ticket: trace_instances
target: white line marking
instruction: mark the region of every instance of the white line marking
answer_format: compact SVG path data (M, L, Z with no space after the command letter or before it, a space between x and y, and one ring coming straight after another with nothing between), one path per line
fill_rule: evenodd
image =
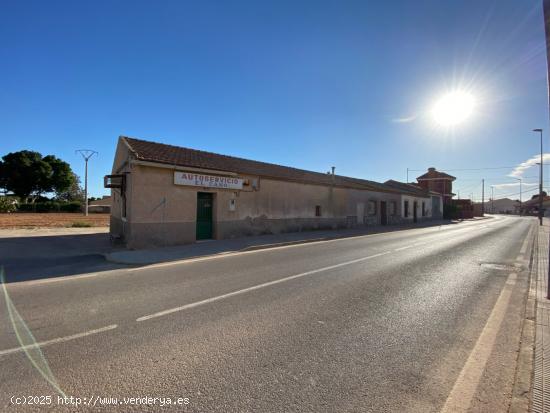
M21 352L27 349L39 348L53 344L65 342L76 339L88 336L115 329L119 326L113 324L102 328L91 330L85 332L63 337L53 339L40 342L34 344L0 351L0 356L3 355L19 352Z
M417 243L402 247L392 250L395 252L404 250L415 247L419 247L427 244L429 244L424 242L422 243Z
M487 321L481 334L478 339L450 393L441 411L443 413L455 413L468 411L473 397L475 393L488 360L491 354L496 338L505 315L506 311L516 280L517 274L511 272Z
M79 275L71 275L40 279L23 281L11 282L9 284L10 289L13 288L32 285L36 285L47 284L64 281L73 280L83 279L100 276L101 275L109 275L110 272L114 272L122 270L125 271L127 269L123 268L118 270L113 270L107 271L100 273L97 272Z
M306 276L333 269L361 262L391 253L391 251L387 251L381 253L329 266L305 272L257 285L210 298L159 312L153 314L140 317L135 320L139 322L167 315L172 313L181 311L196 307L245 293L281 283Z
M416 245L411 245L403 247L402 247L392 250L395 252L396 252L408 249L413 247Z

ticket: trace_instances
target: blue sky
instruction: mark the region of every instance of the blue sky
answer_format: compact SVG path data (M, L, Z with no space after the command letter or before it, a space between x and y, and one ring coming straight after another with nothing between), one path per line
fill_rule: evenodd
M453 171L461 196L481 197L481 177L490 185L514 183L508 174L538 153L540 143L531 128L545 128L546 147L550 153L544 32L540 0L374 1L201 1L77 1L3 1L0 10L0 155L25 148L59 156L69 162L78 174L83 176L83 163L74 149L92 148L100 154L90 162L90 193L96 196L108 193L102 186L102 176L110 172L117 136L124 135L324 172L334 165L337 173L380 181L406 178L406 169L425 169L431 165L444 170L509 167L477 171ZM439 128L427 114L437 98L450 89L468 90L477 100L473 115L454 129ZM538 180L537 166L521 170L527 188ZM496 187L495 196L518 192L516 186Z

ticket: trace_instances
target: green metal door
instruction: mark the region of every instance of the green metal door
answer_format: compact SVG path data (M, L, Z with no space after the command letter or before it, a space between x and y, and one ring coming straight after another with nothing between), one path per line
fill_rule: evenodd
M212 221L213 213L213 194L209 193L197 192L197 210L196 233L196 240L211 239L212 237L212 233L213 225Z

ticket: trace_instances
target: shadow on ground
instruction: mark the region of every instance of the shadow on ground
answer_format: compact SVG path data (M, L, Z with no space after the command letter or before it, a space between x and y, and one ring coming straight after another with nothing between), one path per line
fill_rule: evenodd
M114 251L109 239L109 234L105 232L97 233L72 234L68 235L28 236L20 236L0 237L0 264L5 268L6 282L16 282L71 275L78 275L93 272L104 271L128 267L124 265L111 263L106 261L103 254Z
M162 262L193 258L227 252L244 251L263 248L267 246L280 245L350 237L407 229L457 224L457 221L438 221L410 225L361 228L327 231L312 231L250 237L228 240L212 241L181 246L137 251L130 251L120 247L113 247L110 242L108 232L40 235L35 232L31 235L25 235L24 231L6 236L0 232L0 265L4 267L8 283L93 273L145 265L155 262ZM105 259L105 255L124 258L110 261Z

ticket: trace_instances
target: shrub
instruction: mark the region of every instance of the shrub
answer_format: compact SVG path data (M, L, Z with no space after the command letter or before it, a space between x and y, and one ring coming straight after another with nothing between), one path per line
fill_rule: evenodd
M19 212L33 212L34 210L34 204L26 203L20 203L17 208Z
M81 203L77 201L67 202L45 201L47 202L27 203L19 204L17 208L19 212L34 212L38 213L59 212L67 212L72 213L81 211Z
M59 212L60 210L60 205L58 202L48 201L47 202L35 203L35 212L43 213L44 212Z
M7 213L16 212L18 208L18 202L17 198L13 197L3 196L1 197L0 198L0 213Z
M75 228L92 227L92 224L88 222L80 221L76 221L71 224L71 227Z
M81 203L77 201L71 201L73 202L69 202L60 204L60 210L63 212L71 212L69 213L75 212L79 212L81 209Z

